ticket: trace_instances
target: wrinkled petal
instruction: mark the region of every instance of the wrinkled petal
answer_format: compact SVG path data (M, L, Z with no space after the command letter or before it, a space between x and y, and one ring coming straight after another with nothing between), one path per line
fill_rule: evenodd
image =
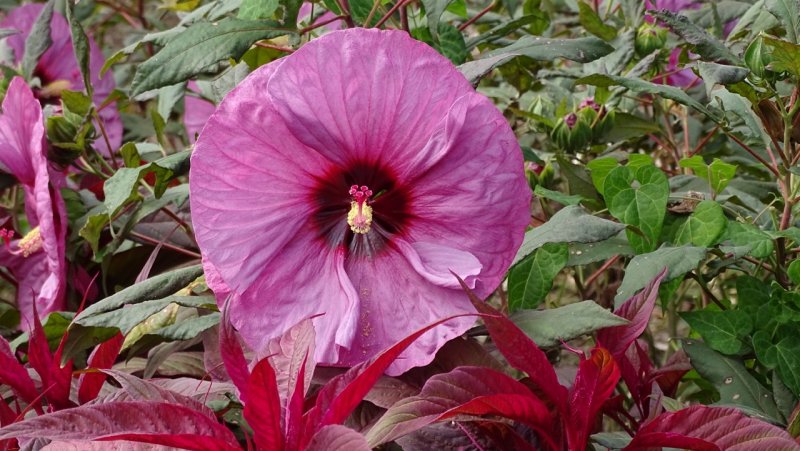
M476 291L481 297L490 294L501 281L523 237L525 228L529 222L530 191L522 175L523 163L515 136L502 115L490 101L481 95L473 93L463 97L453 107L444 128L440 129L430 140L447 144L448 148L434 166L411 183L416 220L409 230L408 241L414 243L435 243L466 252L476 257L483 266L475 286ZM476 174L492 174L485 178Z
M405 32L355 29L327 34L322 38L312 41L287 58L270 83L269 92L277 110L285 120L290 130L301 142L323 154L333 162L343 165L352 159L375 160L390 163L398 175L414 170L408 164L423 147L456 98L472 91L472 87L453 65L429 46L409 38Z
M261 100L276 62L256 71L232 91L211 118L197 141L191 164L190 201L198 243L227 285L238 293L244 292L258 279L271 272L270 263L300 231L307 228L312 206L306 200L317 176L323 174L330 163L292 138L285 125L269 103Z
M340 353L339 364L354 365L372 356L424 326L442 318L458 314L475 312L463 290L442 287L432 283L416 271L402 254L393 251L384 253L374 259L354 259L346 262L346 270L360 299L360 313L355 336L349 351ZM474 324L475 318L468 317L451 320L419 338L387 370L388 375L399 375L413 367L425 365L432 361L438 349L448 341L462 334Z

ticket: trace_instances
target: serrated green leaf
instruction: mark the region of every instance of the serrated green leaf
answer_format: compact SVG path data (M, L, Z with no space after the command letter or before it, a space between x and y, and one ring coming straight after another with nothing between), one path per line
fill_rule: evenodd
M720 399L718 405L739 406L758 414L776 423L780 423L784 420L775 403L772 393L761 384L751 375L740 361L719 354L700 341L694 340L683 340L683 348L690 358L693 367L720 392Z
M701 247L709 247L716 243L725 231L727 221L722 208L716 201L708 200L704 200L698 204L694 211L678 229L675 239L675 244L679 245L690 244Z
M610 41L616 38L617 34L616 28L605 24L591 6L588 3L582 2L578 2L579 10L579 21L587 31L606 41Z
M453 64L458 65L465 62L467 55L467 50L463 35L457 28L449 24L439 23L439 29L438 42L434 46L439 52L450 60Z
M683 278L685 274L693 270L706 255L706 249L692 246L683 246L679 247L663 247L651 253L638 255L631 260L626 267L624 277L615 297L615 306L618 307L654 278L666 267L668 271L664 281L665 282L678 278Z
M662 227L669 195L669 186L666 176L657 168L648 165L640 167L634 171L630 167L622 166L613 169L606 178L603 184L604 197L610 213L622 222L630 226L636 227L645 236L630 230L626 231L631 247L638 253L644 253L654 250L657 246ZM634 181L639 187L633 187Z
M771 59L770 68L777 72L787 72L796 78L800 78L800 45L768 36L762 36L763 43L772 50L769 54Z
M89 317L121 308L123 305L135 304L156 299L160 299L173 294L193 281L203 273L201 264L171 271L154 276L142 282L130 286L108 297L103 299L88 307L75 317L75 321L79 322Z
M675 33L694 46L694 51L698 54L705 60L726 63L741 64L740 58L728 49L725 44L701 28L689 21L688 17L666 10L651 12L653 16L669 25Z
M543 301L552 288L553 281L556 276L566 264L569 257L567 244L563 243L547 243L510 270L508 284L508 303L510 311L535 308Z
M428 29L431 35L435 38L439 30L439 22L442 15L448 6L453 0L422 0L428 25Z
M90 48L88 39L83 28L78 20L74 17L73 6L71 2L67 2L65 7L66 11L66 15L70 28L73 50L82 78L84 87L90 98L93 94L93 89L90 70Z
M21 60L21 68L23 77L27 79L31 78L40 58L52 44L50 25L54 9L54 0L48 0L38 16L31 29L30 33L25 40L24 51Z
M680 315L689 325L703 337L705 343L713 349L726 355L741 355L752 350L747 342L747 336L753 331L753 323L751 318L745 311L733 310L722 311L700 310L702 311L685 312Z
M768 0L765 5L767 10L775 16L782 24L788 40L794 43L798 43L798 39L800 36L800 7L797 0Z
M578 206L569 206L564 208L551 217L546 223L526 233L523 242L514 259L513 265L517 263L534 251L547 243L590 243L602 241L614 236L624 229L624 225L591 215L584 209Z
M568 341L581 336L593 333L604 328L625 325L628 321L601 307L593 301L584 301L552 309L540 310L521 310L512 314L509 318L540 347L550 347L560 345L562 341Z
M197 75L216 71L220 63L232 58L237 59L255 42L262 39L272 38L287 34L288 30L280 27L277 23L266 21L251 21L229 18L216 23L198 23L191 26L169 41L163 49L138 67L131 86L131 96L134 97L147 91L182 82Z
M559 39L530 36L523 36L511 45L488 52L481 58L490 58L509 54L526 56L533 59L549 61L560 58L565 58L573 61L585 63L593 61L612 52L615 49L603 40L593 37L570 39Z
M643 94L655 94L660 96L690 107L716 121L718 115L712 112L699 102L687 94L682 89L667 85L657 84L636 78L629 78L615 75L593 74L576 80L576 84L586 84L601 87L608 87L616 85L622 86L636 93Z
M237 17L240 19L250 20L271 19L279 5L278 0L242 0Z

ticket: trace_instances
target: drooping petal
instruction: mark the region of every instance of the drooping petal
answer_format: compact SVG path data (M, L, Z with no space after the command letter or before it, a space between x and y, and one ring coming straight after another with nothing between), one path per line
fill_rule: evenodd
M393 250L381 254L373 259L353 259L346 261L346 270L359 297L360 311L356 332L352 345L346 353L340 355L339 364L353 365L375 355L389 344L397 342L404 338L410 330L415 330L442 318L475 311L463 291L440 286L431 282L416 271L401 253ZM425 334L414 342L387 370L388 375L398 375L413 367L424 365L432 361L437 350L449 340L462 334L476 321L473 317L455 319L437 327L436 333Z
M0 162L4 167L6 171L12 174L23 184L30 187L34 186L36 173L31 156L31 149L37 147L41 148L43 135L42 114L41 107L24 81L21 77L13 77L2 104L2 114L0 118Z
M277 109L296 138L341 165L353 160L388 162L398 174L407 172L408 162L413 160L455 100L473 89L466 79L444 58L429 46L409 38L405 32L368 29L356 29L330 33L305 45L286 60L270 83L269 93Z
M430 141L445 146L431 168L409 183L415 220L409 230L407 240L412 243L433 243L470 253L483 265L475 285L475 291L480 296L485 296L492 292L500 282L521 242L526 227L530 219L529 213L530 191L523 176L523 161L515 136L501 114L489 100L478 94L472 93L459 99L453 107L443 127L434 134Z
M470 288L474 288L476 276L480 274L482 266L479 260L472 254L455 248L432 243L420 242L408 243L400 239L395 239L394 243L419 275L435 285L448 288L459 288L460 286L453 274L457 275L465 281Z

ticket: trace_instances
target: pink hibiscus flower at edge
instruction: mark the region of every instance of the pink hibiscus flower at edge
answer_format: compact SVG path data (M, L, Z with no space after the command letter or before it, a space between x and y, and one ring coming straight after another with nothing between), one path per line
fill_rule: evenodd
M317 360L324 364L351 365L366 359L413 331L442 317L475 311L450 271L464 278L481 297L490 294L503 279L529 222L530 191L525 182L521 153L513 132L495 106L476 91L447 59L403 32L356 29L328 33L289 56L258 69L227 95L201 133L192 157L190 195L193 220L213 290L233 292L230 308L233 323L254 350L302 319L316 314ZM388 371L392 375L429 362L444 343L466 331L475 321L467 317L418 340Z

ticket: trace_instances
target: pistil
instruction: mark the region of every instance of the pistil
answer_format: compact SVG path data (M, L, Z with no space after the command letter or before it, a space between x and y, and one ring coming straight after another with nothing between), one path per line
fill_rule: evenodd
M349 191L351 198L351 207L346 218L352 232L358 234L365 234L369 232L372 221L372 209L369 204L369 200L373 193L367 186L352 185Z

